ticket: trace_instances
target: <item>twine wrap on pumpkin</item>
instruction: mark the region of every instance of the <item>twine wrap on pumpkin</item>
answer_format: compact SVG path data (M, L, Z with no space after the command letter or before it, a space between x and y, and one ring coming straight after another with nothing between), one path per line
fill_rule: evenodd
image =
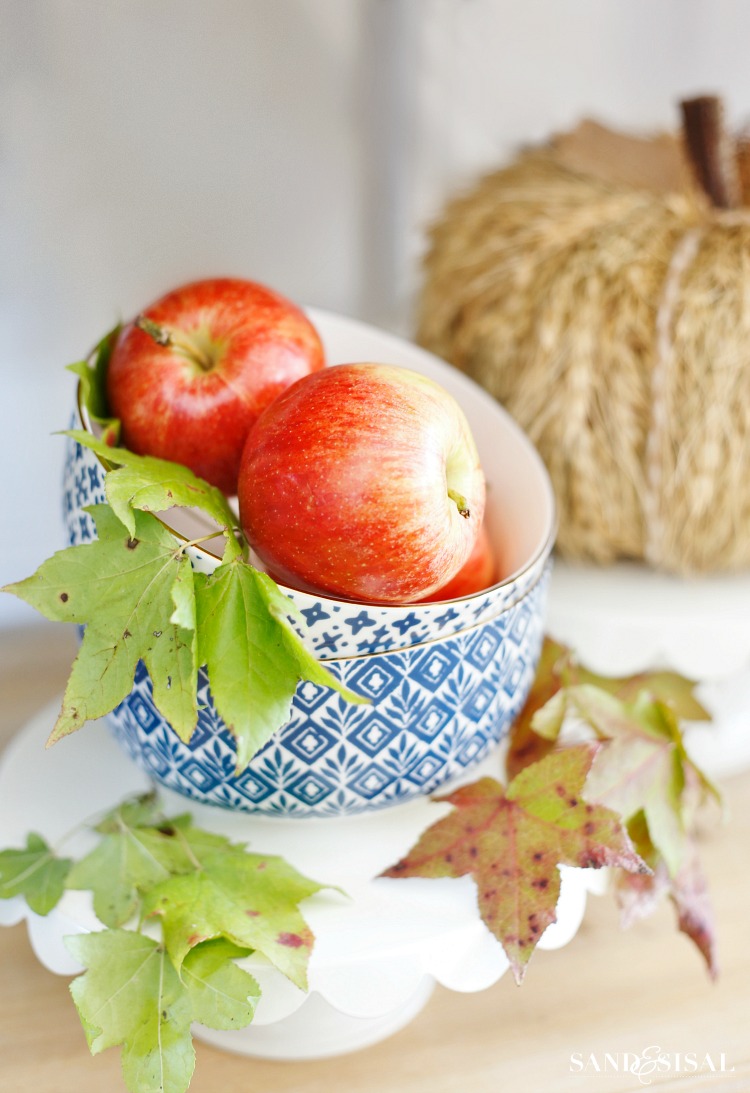
M609 563L619 558L643 559L677 573L737 569L750 563L750 218L744 211L715 211L693 190L660 194L576 172L558 161L552 149L530 153L508 168L484 177L473 191L453 201L432 230L420 307L418 338L423 345L466 371L502 402L535 442L551 474L560 511L559 550L570 557Z

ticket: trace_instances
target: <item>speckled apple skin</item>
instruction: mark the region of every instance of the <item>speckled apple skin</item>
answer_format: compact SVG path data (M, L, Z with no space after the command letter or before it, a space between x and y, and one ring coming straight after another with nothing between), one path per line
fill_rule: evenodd
M453 578L421 602L441 602L476 594L492 586L499 577L499 569L486 528L483 524L469 558Z
M243 454L238 485L241 523L252 547L271 570L290 586L369 603L403 603L417 601L447 583L468 560L481 528L485 503L485 484L477 450L464 414L452 396L440 385L405 368L362 362L333 366L297 382L266 410L249 434ZM464 515L448 493L449 486L466 500Z

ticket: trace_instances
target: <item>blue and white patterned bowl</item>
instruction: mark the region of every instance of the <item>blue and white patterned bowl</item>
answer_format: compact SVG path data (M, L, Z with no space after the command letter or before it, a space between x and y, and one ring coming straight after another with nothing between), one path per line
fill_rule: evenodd
M488 482L487 527L507 578L484 592L452 601L404 606L363 605L285 589L300 613L290 620L311 649L347 686L371 699L370 706L352 706L331 690L304 681L297 688L290 720L237 776L234 741L216 713L205 672L199 676L199 724L188 746L182 743L154 706L150 678L140 664L131 693L107 719L125 750L156 781L188 797L227 808L280 816L332 816L375 809L428 793L481 760L504 735L526 699L539 656L555 520L553 495L546 471L529 441L501 408L471 381L433 356L401 340L351 320L312 310L310 315L325 343L329 363L371 359L408 366L436 379L459 400L472 426ZM95 532L84 507L105 500L103 467L92 453L71 441L68 445L64 485L65 520L70 544L89 541ZM190 548L194 566L211 570L218 561L207 549ZM169 516L176 535L192 535L196 529Z

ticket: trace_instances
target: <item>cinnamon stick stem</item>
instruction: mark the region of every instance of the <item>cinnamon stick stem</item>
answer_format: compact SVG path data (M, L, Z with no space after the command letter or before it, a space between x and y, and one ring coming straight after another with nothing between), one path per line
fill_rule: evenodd
M723 103L717 96L700 96L680 102L683 120L683 132L688 155L697 180L715 207L727 209L737 207L741 202L741 188L733 141L725 127Z

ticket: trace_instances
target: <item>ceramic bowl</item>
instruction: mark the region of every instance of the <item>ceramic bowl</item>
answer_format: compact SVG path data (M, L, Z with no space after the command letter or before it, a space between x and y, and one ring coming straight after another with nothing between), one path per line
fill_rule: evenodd
M107 719L126 752L156 781L188 797L227 808L277 815L339 815L375 809L430 793L480 760L505 734L526 699L541 648L550 556L554 540L555 512L550 480L533 446L504 410L477 385L437 358L400 339L353 320L310 309L309 315L323 338L329 364L370 359L409 367L437 380L457 398L471 424L488 482L487 527L504 576L495 586L475 595L439 603L387 606L356 603L284 589L299 611L289 619L308 645L347 686L371 699L368 706L349 705L332 690L302 681L296 690L290 722L278 731L241 774L235 775L234 741L214 709L206 673L199 674L199 724L189 744L183 744L155 708L148 673L139 664L132 692ZM64 478L64 514L70 544L87 542L95 535L85 506L104 501L104 474L98 459L89 450L69 441ZM183 511L165 519L177 536L194 537L201 518ZM207 572L218 563L210 549L190 548L194 566Z

